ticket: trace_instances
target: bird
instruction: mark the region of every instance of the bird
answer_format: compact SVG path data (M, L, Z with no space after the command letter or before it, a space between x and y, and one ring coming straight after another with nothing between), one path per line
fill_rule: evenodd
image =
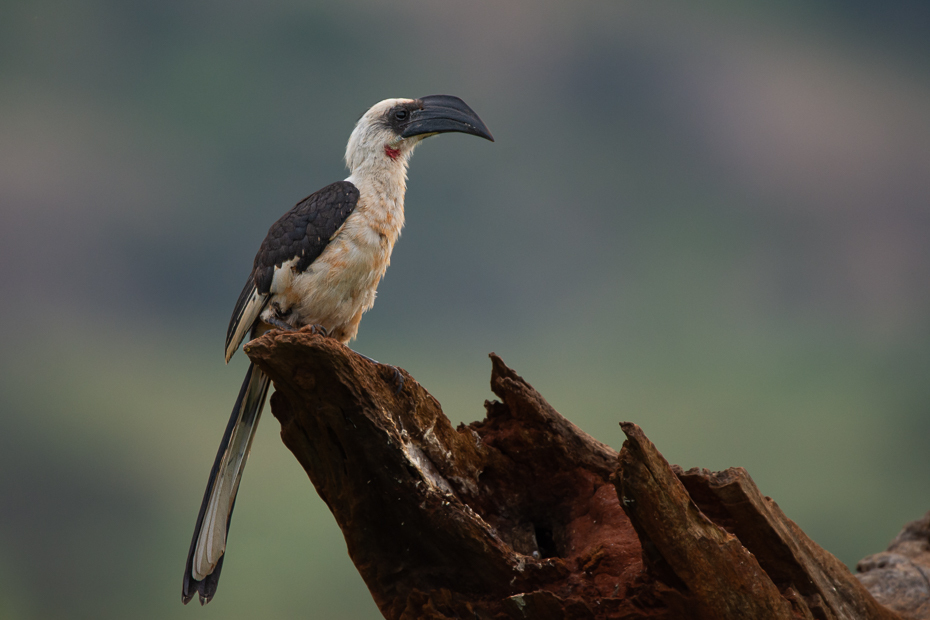
M404 224L404 204L409 158L423 139L442 133L459 132L495 141L486 125L464 101L452 95L431 95L416 99L392 98L378 102L359 118L346 145L345 159L350 175L344 180L328 185L296 204L271 226L255 257L251 273L235 305L227 331L225 353L227 364L248 333L251 340L273 329L294 330L306 327L347 345L356 336L362 315L373 306L378 285L388 267L392 250ZM238 395L208 479L185 566L181 599L185 605L198 593L201 605L208 603L215 594L225 555L228 530L241 478L269 388L269 377L259 368L250 364Z

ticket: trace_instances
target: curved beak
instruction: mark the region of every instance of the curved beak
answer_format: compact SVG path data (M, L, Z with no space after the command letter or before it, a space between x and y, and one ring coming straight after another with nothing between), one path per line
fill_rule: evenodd
M401 133L402 138L406 138L428 134L434 134L452 132L459 132L478 136L494 142L494 139L486 126L472 109L459 98L451 95L430 95L417 100L420 105L419 109L413 110Z

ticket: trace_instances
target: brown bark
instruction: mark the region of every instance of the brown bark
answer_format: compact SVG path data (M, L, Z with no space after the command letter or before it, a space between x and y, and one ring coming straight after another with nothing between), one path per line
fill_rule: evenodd
M621 453L618 490L643 542L651 552L646 554L647 564L660 580L673 586L677 577L693 596L688 600L700 618L803 618L894 619L900 617L878 603L842 563L807 537L795 523L786 517L771 498L763 497L744 469L735 467L718 473L694 469L684 472L676 466L671 467L635 424L621 424L628 438Z
M889 546L888 550L864 558L857 564L858 577L878 601L896 611L904 618L911 620L930 620L930 511L922 518L907 524Z
M898 618L879 604L842 564L807 538L768 498L763 498L745 472L736 468L717 474L671 468L637 426L623 423L628 439L620 454L590 437L554 410L534 389L493 354L491 388L501 401L486 402L486 419L453 429L436 400L403 370L404 388L395 393L394 369L361 358L333 340L303 332L274 332L247 345L246 352L275 382L270 408L281 423L283 441L298 459L343 531L350 555L384 616L391 619L496 618L586 619L615 618Z

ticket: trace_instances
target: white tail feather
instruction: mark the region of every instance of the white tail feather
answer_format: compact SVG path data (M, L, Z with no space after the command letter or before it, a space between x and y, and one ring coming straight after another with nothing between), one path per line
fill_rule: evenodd
M257 367L253 367L247 395L243 400L229 442L218 470L195 549L191 570L191 574L195 580L201 581L214 570L225 550L228 520L234 504L244 466L248 457L259 419L266 390L267 378Z

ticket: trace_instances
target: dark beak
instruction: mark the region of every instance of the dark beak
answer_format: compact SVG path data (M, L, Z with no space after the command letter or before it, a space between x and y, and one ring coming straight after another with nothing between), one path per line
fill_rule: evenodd
M412 110L410 117L403 128L401 134L402 138L407 138L420 135L453 132L460 132L481 137L493 142L494 140L487 127L474 111L458 97L447 95L431 95L419 99L420 108Z

